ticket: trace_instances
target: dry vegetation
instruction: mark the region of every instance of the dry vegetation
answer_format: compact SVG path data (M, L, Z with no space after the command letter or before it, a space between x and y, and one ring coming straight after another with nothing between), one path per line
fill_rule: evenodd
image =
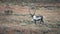
M38 15L39 14L44 16L44 23L46 24L42 25L37 23L37 25L33 24L35 23L31 21L31 18L28 11L28 9L29 11L28 6L23 6L25 7L18 5L12 5L8 6L11 8L9 9L12 9L14 13L12 14L14 15L5 15L4 12L5 8L6 10L6 6L4 5L2 6L0 6L0 34L60 34L60 8L54 8L53 6L52 10L46 9L48 8L40 7L39 6L39 10L36 11L36 15ZM31 12L33 13L32 9Z

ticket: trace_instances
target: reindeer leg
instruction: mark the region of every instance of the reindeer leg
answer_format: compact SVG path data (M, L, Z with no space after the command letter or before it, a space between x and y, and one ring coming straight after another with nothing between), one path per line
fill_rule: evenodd
M35 25L36 24L36 20L34 20Z
M39 20L40 22L41 25L41 20Z
M42 24L44 24L44 20L42 18L41 22L42 20Z
M35 19L35 23L36 25L36 21Z

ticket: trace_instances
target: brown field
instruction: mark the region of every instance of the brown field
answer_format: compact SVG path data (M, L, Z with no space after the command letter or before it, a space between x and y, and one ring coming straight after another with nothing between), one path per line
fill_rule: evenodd
M39 25L37 21L37 25L33 24L35 23L31 21L31 18L28 11L29 11L28 6L24 6L23 8L23 6L15 5L9 5L10 8L9 9L13 10L13 15L2 15L0 14L0 34L60 34L60 8L53 8L53 10L49 10L43 7L39 8L40 9L36 10L36 15L39 15L37 14L42 15L44 16L44 25L39 24L41 25ZM4 11L6 8L7 10L6 5L2 5L4 6L0 6L0 13L5 13L4 12ZM32 13L35 11L31 10L31 14Z

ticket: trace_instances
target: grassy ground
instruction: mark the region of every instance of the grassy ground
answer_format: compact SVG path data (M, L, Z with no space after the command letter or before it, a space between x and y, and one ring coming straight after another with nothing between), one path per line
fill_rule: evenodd
M18 9L13 9L17 14L9 15L0 14L0 34L18 34L16 33L21 34L60 34L60 10L58 9L54 10L56 9L52 10L50 10L43 8L39 8L41 9L37 10L36 15L40 14L44 16L44 25L40 24L37 22L36 26L34 23L34 22L31 21L31 17L30 17L28 12L27 7L24 7L22 8L18 6L15 6L13 7ZM18 10L20 9L24 9L22 11ZM19 14L17 13L21 13ZM11 5L11 7L12 7L12 6ZM24 11L25 11L25 12L24 13ZM33 13L33 12L32 11L32 13Z
M2 30L5 31L5 32L1 32L1 33L6 33L6 31L9 31L11 29L13 33L14 33L13 31L19 30L19 31L22 31L23 32L24 31L25 34L27 33L27 31L28 31L28 34L30 34L31 32L30 31L32 31L32 34L57 34L58 33L59 34L60 30L59 28L60 28L60 24L56 23L56 22L59 22L59 21L47 20L44 25L42 25L37 23L37 25L34 24L34 22L31 21L32 20L22 19L22 16L11 15L11 16L0 16L0 29L1 29L0 31ZM13 19L12 17L14 17ZM18 33L17 31L16 33ZM28 30L26 31L26 30ZM55 23L54 22L55 22ZM25 30L24 29L25 29ZM11 34L11 33L10 34Z

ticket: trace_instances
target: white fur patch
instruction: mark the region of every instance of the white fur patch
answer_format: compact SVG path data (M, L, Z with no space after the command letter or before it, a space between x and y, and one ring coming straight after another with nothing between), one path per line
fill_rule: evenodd
M41 19L41 17L32 16L34 17L32 18L36 20Z

